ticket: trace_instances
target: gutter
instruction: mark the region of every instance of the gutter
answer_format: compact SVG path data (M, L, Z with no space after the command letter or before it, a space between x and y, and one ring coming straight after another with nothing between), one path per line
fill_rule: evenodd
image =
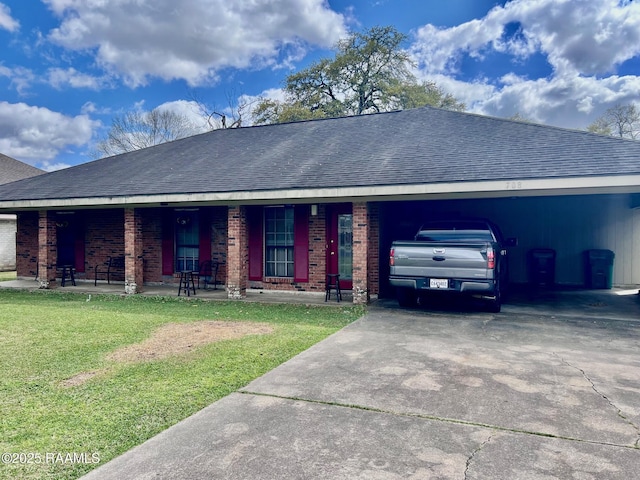
M125 195L121 196L0 201L0 211L10 212L28 210L44 210L54 208L146 207L190 204L195 205L236 205L285 203L310 203L323 202L417 200L543 196L601 194L640 193L640 175L535 179L514 179L472 182L458 182L421 184L343 187L254 191L191 193L139 195Z

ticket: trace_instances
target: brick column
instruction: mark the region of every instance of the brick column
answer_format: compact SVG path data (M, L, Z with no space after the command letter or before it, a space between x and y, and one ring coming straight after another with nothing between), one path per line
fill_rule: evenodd
M369 226L368 205L365 201L352 204L353 224L353 272L352 276L353 290L353 304L367 304L369 301L369 270L368 265L369 237Z
M228 299L240 299L246 297L246 291L248 280L248 233L246 207L242 206L228 207L228 211L227 272L226 286Z
M380 280L380 236L379 213L379 203L368 203L368 223L369 227L368 244L368 260L369 296L379 294Z
M55 217L53 212L47 211L39 211L38 228L38 279L40 283L40 289L56 288L57 245L57 237Z
M125 272L125 293L130 294L134 294L142 291L144 278L143 269L143 240L142 217L139 209L130 208L124 209L124 228Z

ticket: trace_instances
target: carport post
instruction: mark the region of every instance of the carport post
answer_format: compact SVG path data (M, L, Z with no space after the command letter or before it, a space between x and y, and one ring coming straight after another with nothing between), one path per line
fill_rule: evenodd
M248 241L247 210L245 206L229 206L228 211L227 268L227 297L230 299L241 299L246 297L246 292L248 280Z
M360 202L352 204L353 224L353 271L352 275L353 293L353 304L367 304L369 301L368 262L370 219L368 212L368 203L364 202Z
M143 269L143 245L142 222L141 214L139 209L131 208L126 208L124 212L125 274L125 293L129 294L133 294L141 292L143 287Z
M56 221L54 212L48 211L39 211L38 238L38 279L40 284L40 288L46 289L55 288L56 284L57 250L57 240Z

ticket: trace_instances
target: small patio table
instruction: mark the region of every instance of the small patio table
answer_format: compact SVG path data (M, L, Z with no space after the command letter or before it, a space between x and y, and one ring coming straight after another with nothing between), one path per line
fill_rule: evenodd
M65 287L66 281L67 275L71 281L73 286L76 286L75 276L74 272L75 268L74 265L68 264L64 264L62 265L58 265L58 269L62 269L61 287Z

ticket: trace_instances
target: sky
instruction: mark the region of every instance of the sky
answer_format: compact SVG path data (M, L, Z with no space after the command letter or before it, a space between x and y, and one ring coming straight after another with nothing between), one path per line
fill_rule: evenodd
M0 153L51 172L95 159L95 144L105 136L114 118L131 111L172 110L187 116L204 131L207 126L197 107L198 102L218 111L225 111L240 99L251 106L260 98L280 99L285 78L323 57L333 57L333 45L351 32L361 32L372 27L390 25L408 36L403 46L414 61L414 74L421 80L432 81L467 105L468 112L501 117L519 116L530 121L582 130L613 105L640 103L640 0L105 0L0 0Z

